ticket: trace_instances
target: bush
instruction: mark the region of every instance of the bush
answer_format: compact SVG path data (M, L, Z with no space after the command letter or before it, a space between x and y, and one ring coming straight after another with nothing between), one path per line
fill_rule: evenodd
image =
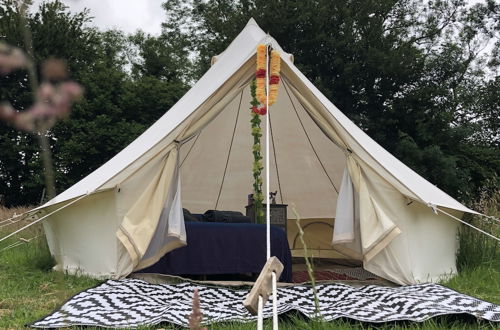
M469 269L473 269L483 265L493 265L497 257L499 246L497 241L474 229L466 225L462 225L459 231L459 249L457 255L457 268L459 272ZM475 206L475 209L484 214L490 215L494 217L498 217L500 213L500 191L498 191L489 197L483 196ZM500 224L497 220L479 215L469 216L465 220L472 225L496 236L500 236Z

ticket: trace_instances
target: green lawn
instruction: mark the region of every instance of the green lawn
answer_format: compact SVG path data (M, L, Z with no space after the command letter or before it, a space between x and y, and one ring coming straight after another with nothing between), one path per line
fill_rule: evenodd
M48 314L63 303L74 294L87 288L97 285L99 281L84 277L77 277L51 271L52 261L42 239L39 238L32 242L0 253L0 329L18 329ZM466 269L461 274L442 284L459 291L500 305L500 259L495 262L472 269ZM464 320L459 320L455 318L442 317L421 323L409 323L387 324L376 327L380 329L463 329L494 328L492 324L485 322L478 322L471 318ZM341 320L327 323L310 321L301 319L297 316L292 316L280 322L280 329L369 329L373 327L359 322ZM208 327L212 329L255 329L255 323L243 324L219 324ZM0 243L0 250L5 246L16 240ZM31 230L31 234L40 233L40 228ZM266 322L266 328L271 329L271 322ZM155 328L169 328L164 325Z

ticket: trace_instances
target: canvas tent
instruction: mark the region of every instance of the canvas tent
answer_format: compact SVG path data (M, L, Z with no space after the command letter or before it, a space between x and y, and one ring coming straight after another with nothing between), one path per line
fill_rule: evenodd
M166 253L185 244L186 238L182 213L182 206L196 213L211 209L243 211L252 188L251 168L252 164L249 103L250 97L249 84L254 76L256 46L260 43L268 44L282 53L281 80L278 100L269 113L271 130L270 185L272 191L277 190L279 203L294 204L303 221L316 228L318 234L329 228L329 234L317 248L319 254L335 250L344 256L362 261L367 270L397 283L406 284L437 279L456 271L455 262L457 222L438 211L442 210L459 217L465 212L473 212L418 175L382 148L338 110L294 65L292 56L284 52L274 39L264 33L252 19L224 52L214 58L212 67L170 110L125 149L85 178L39 208L41 214L51 214L44 223L50 249L57 262L56 269L102 277L118 278L150 265ZM288 212L290 221L296 216Z

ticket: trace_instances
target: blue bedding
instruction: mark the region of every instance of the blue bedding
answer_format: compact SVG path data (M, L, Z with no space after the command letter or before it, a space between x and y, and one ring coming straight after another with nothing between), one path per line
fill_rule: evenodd
M186 222L187 246L175 250L167 254L155 264L141 271L145 273L158 273L176 275L202 275L259 273L266 261L266 226L262 224L244 223ZM291 255L286 234L284 230L278 227L271 226L271 255L276 257L284 264L284 269L279 281L284 282L292 282Z

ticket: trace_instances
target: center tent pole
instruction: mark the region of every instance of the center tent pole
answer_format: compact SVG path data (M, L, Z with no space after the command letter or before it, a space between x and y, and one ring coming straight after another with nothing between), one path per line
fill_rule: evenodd
M266 159L265 167L266 173L266 241L267 245L266 252L267 260L269 260L271 256L270 235L270 202L269 198L270 192L270 180L269 167L270 169L269 160L269 143L270 139L269 114L269 68L270 46L268 43L266 46L266 111L266 143L265 147Z

